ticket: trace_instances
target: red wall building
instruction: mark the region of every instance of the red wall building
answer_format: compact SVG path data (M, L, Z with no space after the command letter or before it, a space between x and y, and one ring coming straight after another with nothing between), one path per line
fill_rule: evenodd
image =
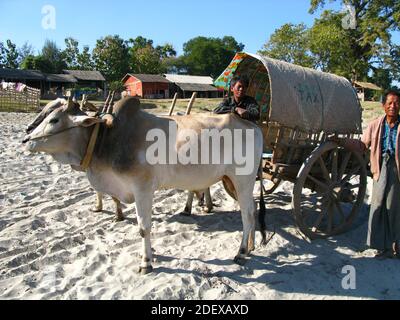
M169 90L170 83L167 79L160 75L138 74L128 74L122 79L126 91L128 96L134 96L142 98L151 99L161 99L170 97Z

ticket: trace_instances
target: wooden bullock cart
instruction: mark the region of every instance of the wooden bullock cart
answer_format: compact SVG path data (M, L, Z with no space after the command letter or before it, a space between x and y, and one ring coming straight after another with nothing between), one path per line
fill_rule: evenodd
M289 181L294 183L292 198L292 208L296 224L303 233L311 239L324 238L345 232L350 228L363 204L366 191L367 175L364 155L353 152L327 140L328 135L335 135L352 138L358 138L362 130L362 110L355 91L348 80L344 78L261 56L245 53L238 53L224 72L215 82L215 86L229 90L230 81L234 75L246 75L250 82L247 94L255 98L259 103L262 115L259 124L263 130L264 138L263 173L268 182L264 187L266 194L272 194L282 181ZM235 192L225 185L228 194L235 198Z

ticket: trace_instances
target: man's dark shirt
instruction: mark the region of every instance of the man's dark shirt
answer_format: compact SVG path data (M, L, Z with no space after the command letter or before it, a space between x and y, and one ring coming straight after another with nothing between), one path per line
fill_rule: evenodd
M249 96L246 96L237 104L233 97L226 98L213 112L219 114L236 113L234 108L242 108L246 110L246 111L241 117L244 119L254 122L260 119L259 107L255 99Z

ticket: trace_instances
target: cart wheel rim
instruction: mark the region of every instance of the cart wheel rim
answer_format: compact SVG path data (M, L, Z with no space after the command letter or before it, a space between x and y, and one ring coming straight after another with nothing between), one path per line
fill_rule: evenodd
M307 236L312 239L319 238L325 238L345 232L350 228L356 217L359 210L363 204L366 191L367 177L366 168L364 160L360 154L343 148L339 148L338 145L332 142L326 142L317 147L306 160L299 171L293 191L292 207L296 223L300 230ZM311 185L315 190L307 193Z

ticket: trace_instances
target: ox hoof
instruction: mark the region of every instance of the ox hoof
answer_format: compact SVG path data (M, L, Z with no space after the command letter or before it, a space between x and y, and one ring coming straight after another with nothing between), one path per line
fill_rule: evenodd
M114 218L114 222L121 222L125 221L125 217L121 216L116 217Z
M238 265L243 266L246 264L246 260L245 258L240 256L236 256L234 259L234 263Z
M145 275L149 274L153 272L153 267L151 266L147 267L141 267L139 268L139 272L141 275Z
M191 216L191 212L185 210L185 211L180 212L180 215L185 216Z
M94 207L90 209L92 210L90 211L95 212L102 212L102 208L96 207Z
M262 232L262 237L261 246L263 247L267 246L269 241L268 242L267 237L265 232L266 231Z
M203 211L205 213L211 213L213 209L214 208L204 208Z

